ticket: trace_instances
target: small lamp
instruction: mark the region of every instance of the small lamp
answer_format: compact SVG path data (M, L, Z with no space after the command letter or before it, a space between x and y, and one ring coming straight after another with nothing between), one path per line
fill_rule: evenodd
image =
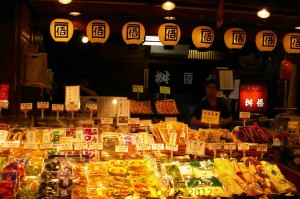
M257 16L261 18L268 18L270 16L270 12L265 8L262 9L257 12Z
M167 1L169 0L165 1L162 5L162 8L165 10L169 11L174 9L176 7L175 3L174 3L171 1Z

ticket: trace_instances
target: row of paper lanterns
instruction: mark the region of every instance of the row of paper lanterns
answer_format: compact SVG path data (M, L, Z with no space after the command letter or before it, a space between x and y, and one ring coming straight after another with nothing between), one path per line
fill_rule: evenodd
M50 34L53 39L58 42L68 42L72 37L74 30L73 23L67 19L55 19L50 24ZM108 23L103 20L97 20L97 19L89 22L86 29L86 33L91 43L105 43L109 37L110 31ZM129 22L124 25L122 29L122 37L126 44L140 45L144 40L145 36L145 28L141 23L133 21L135 22ZM179 26L173 23L164 23L159 27L158 36L161 43L165 46L174 46L180 41L181 33ZM208 49L212 44L214 40L214 33L211 27L205 26L197 26L192 33L192 41L197 48ZM244 45L246 41L246 34L244 30L240 28L228 28L224 35L224 41L226 46L230 49L241 49ZM257 33L255 41L257 47L260 51L271 52L276 47L277 41L277 35L271 30L263 30ZM283 39L283 47L287 53L300 53L300 33L287 33Z

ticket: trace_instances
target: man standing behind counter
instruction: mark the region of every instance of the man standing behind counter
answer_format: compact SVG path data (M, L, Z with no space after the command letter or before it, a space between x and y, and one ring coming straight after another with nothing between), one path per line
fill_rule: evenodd
M217 97L217 90L218 92L217 82L213 75L211 76L206 80L205 85L205 90L206 96L195 108L192 114L191 123L191 125L196 126L200 128L208 128L210 124L201 122L202 110L205 109L203 110L219 111L220 113L219 125L211 125L212 128L228 128L229 125L232 121L233 120L231 111L228 103L225 99Z

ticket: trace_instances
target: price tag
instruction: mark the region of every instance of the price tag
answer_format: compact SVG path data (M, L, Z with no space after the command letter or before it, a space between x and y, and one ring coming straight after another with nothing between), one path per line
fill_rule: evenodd
M79 104L80 102L80 86L66 86L65 89L65 104L73 104L71 103Z
M9 142L5 143L7 144L7 148L20 148L20 141L11 141L13 142Z
M224 149L227 150L236 150L236 143L224 143Z
M221 143L209 143L209 150L221 150Z
M79 110L79 103L71 102L67 104L66 105L66 111L70 112L74 112Z
M257 151L266 152L267 152L268 146L267 144L257 144Z
M92 142L90 143L89 144L89 149L92 150L103 150L103 143L96 143Z
M138 143L137 150L140 151L147 150L151 150L151 147L149 143L140 143L139 145Z
M52 111L57 112L63 112L64 110L64 105L62 104L52 104Z
M164 144L162 143L154 143L156 144L152 144L152 150L164 150Z
M81 150L88 149L88 147L87 143L74 143L74 149L77 150Z
M239 114L239 118L242 119L250 119L251 118L250 113L251 112L240 112Z
M85 137L84 133L82 129L77 129L75 130L76 136L77 143L78 142L84 142L85 141Z
M240 151L249 150L250 148L250 147L249 143L238 143L238 150Z
M122 153L128 153L128 146L118 145L116 145L115 148L115 152L116 152L119 153L117 152Z
M197 188L189 188L188 191L189 195L192 195L190 196L200 198L205 197L210 197L210 198L214 195L214 191L213 187L205 187L203 188L199 187Z
M141 85L132 85L133 92L138 93L143 93L144 91L143 86Z
M178 151L178 145L170 144L166 144L165 150L166 149L167 150L174 151Z
M177 122L177 117L165 117L165 122L169 122L172 121Z
M138 133L138 142L139 144L143 144L148 143L148 133L146 132L142 132Z
M160 86L160 93L163 94L170 94L170 87Z
M87 111L97 111L97 104L93 103L87 103L85 108L86 108Z
M20 106L21 111L27 111L32 110L32 103L21 103Z
M214 124L219 124L220 112L216 111L202 110L201 122L205 123Z
M24 149L30 150L32 149L36 150L34 149L38 149L37 144L38 143L31 143L25 142L24 145Z
M61 151L68 150L73 150L73 143L71 142L67 143L61 143L59 144L59 148Z
M150 127L152 123L152 121L150 120L140 120L140 126L143 127Z
M113 118L101 118L101 124L104 125L112 125L113 123Z
M171 132L170 135L169 140L169 144L174 145L176 145L177 137L177 133L175 132Z
M46 110L49 109L49 102L37 102L37 109L41 110L42 109Z
M188 154L192 154L200 156L204 156L205 154L205 143L204 141L196 140L188 140L187 142L186 149L186 153Z
M0 141L6 141L8 136L8 131L4 130L0 130Z
M35 143L36 139L36 132L34 131L29 131L27 134L27 142L30 143Z
M51 143L51 133L48 131L44 131L42 137L43 135L42 143Z
M9 102L6 100L0 100L0 108L8 109L9 105Z
M5 148L5 143L7 142L1 141L0 142L0 149Z
M2 101L6 101L8 100L9 88L9 84L0 84L0 100Z
M139 126L140 124L140 119L138 118L128 118L128 125L131 126Z
M53 147L53 143L44 143L40 144L40 149L52 149Z

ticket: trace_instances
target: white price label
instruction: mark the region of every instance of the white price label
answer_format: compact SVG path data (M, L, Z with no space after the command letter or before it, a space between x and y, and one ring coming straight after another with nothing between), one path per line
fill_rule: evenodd
M227 150L236 150L236 143L224 143L224 149Z
M177 117L165 117L165 122L171 122L172 121L177 122Z
M89 144L89 149L92 150L103 150L103 143L96 143L92 142L90 143Z
M187 142L186 149L186 153L188 154L192 154L201 156L205 155L205 143L204 141L196 140L188 140Z
M113 124L113 118L101 118L101 124L104 125L109 125Z
M152 144L152 150L164 150L164 144L162 143L154 143L156 144Z
M250 112L240 112L239 114L239 118L242 119L250 119L251 117L251 116Z
M122 153L128 153L128 146L118 145L116 145L115 148L115 152L116 152L119 153L117 152Z
M221 150L221 143L209 143L209 150Z
M166 149L167 150L174 151L178 151L178 145L170 144L166 144L165 150Z
M257 151L266 152L267 152L268 146L267 144L257 144Z
M29 131L27 134L27 143L35 143L36 139L36 132L34 131Z
M140 119L138 118L128 118L128 125L135 126L139 126L140 124Z
M146 143L141 143L137 146L137 150L140 151L147 150L151 150L151 148L150 144Z
M63 112L64 110L64 105L62 104L52 104L52 111L55 112Z
M77 150L81 150L88 149L88 147L87 143L74 143L74 149Z
M69 143L61 143L59 144L59 148L61 151L68 150L73 150L73 143L71 142Z
M7 109L8 109L9 105L9 101L5 100L0 100L0 108Z
M250 147L249 143L238 143L238 150L241 151L249 150L250 148Z
M146 132L142 132L138 133L138 142L139 144L143 144L148 143L148 133Z
M38 148L37 145L37 143L30 143L26 142L25 144L24 142L24 149L25 149L29 150L34 149L34 150Z
M140 120L140 126L143 127L147 127L151 126L152 122L151 120Z
M11 141L13 142L9 142L5 143L7 144L7 148L20 148L20 141Z
M205 110L203 109L202 111L201 122L211 124L219 124L220 112L216 111Z
M43 143L51 143L51 133L48 131L44 131L42 136L43 136L42 144Z
M32 103L21 103L20 106L21 111L27 111L32 110Z
M49 102L37 102L37 109L45 109L45 110L49 109Z
M86 108L87 111L97 111L97 104L93 103L87 103L85 108Z
M8 131L4 130L0 130L0 141L6 141L8 136Z
M77 143L78 142L84 142L85 141L85 137L84 133L82 129L77 129L75 130L76 136Z
M53 147L53 143L44 143L40 144L40 149L52 149Z
M169 144L172 145L176 145L177 137L177 133L175 132L171 132L170 135L169 140Z
M75 112L79 110L79 103L75 103L71 102L67 104L66 105L66 111L71 112Z

